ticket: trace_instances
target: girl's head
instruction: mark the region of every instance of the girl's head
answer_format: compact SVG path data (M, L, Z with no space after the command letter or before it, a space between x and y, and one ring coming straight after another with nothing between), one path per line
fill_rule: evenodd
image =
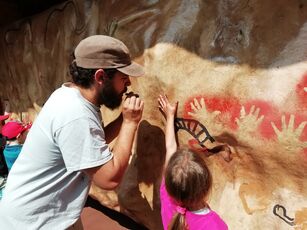
M193 151L189 149L181 149L174 153L169 161L168 165L166 169L165 181L166 187L168 194L182 206L188 208L202 202L209 192L212 184L212 178L209 170L204 161L198 154Z
M191 209L200 205L204 203L204 200L208 194L211 188L212 184L212 177L210 172L204 161L198 154L193 151L189 149L179 149L170 159L165 172L165 183L167 192L182 208ZM185 229L184 225L185 225L184 215L181 213L177 213L174 217L169 229Z
M18 121L11 121L7 123L2 127L2 135L6 137L8 141L13 141L17 140L19 144L23 144L24 143L28 132L31 127L32 124L28 124L26 125Z

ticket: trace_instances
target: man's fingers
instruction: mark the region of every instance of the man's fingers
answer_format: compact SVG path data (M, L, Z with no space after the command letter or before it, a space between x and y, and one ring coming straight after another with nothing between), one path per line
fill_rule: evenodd
M144 103L140 98L136 97L133 98L132 96L129 103L129 109L133 110L134 111L142 110L144 105Z
M128 109L134 109L136 105L136 103L140 103L136 101L138 101L141 99L136 97L137 96L133 96L128 98L124 101L124 107Z
M144 101L141 100L140 103L139 108L142 112L144 108Z
M144 105L144 101L138 98L136 106L136 109L141 110L143 110Z
M128 99L127 97L124 101L123 106L126 107L130 104L130 96Z
M131 96L133 97L130 97L129 105L132 106L134 106L136 101L136 97L135 96Z
M131 92L124 94L126 95L126 99L132 97L132 96L139 97L139 95L138 94L131 91Z
M141 107L140 106L141 101L140 98L136 98L134 107L137 108Z

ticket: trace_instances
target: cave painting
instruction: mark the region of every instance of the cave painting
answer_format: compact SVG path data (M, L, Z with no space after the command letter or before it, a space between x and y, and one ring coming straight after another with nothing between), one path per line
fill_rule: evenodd
M194 139L190 140L189 141L190 147L196 151L197 152L203 153L204 155L208 157L214 154L218 153L223 157L225 161L229 162L231 159L231 153L229 148L228 145L219 143L212 137L208 131L205 126L196 120L193 119L177 118L175 120L175 127L177 132L180 130L184 130L186 131L194 137ZM196 146L196 143L201 146Z
M292 160L292 162L298 161L304 156L299 153L307 149L307 140L306 131L303 133L307 123L307 118L299 114L299 110L296 114L282 114L273 106L264 101L249 101L240 105L237 99L228 98L208 97L202 95L192 97L186 101L184 108L185 119L188 121L192 118L211 128L206 129L207 139L210 132L215 139L219 140L219 135L223 134L228 127L228 133L235 133L235 142L228 142L227 145L235 144L233 145L244 147L244 140L261 143L265 145L273 145L275 150L283 151L287 150L288 154L299 154L298 158ZM248 178L249 182L245 182L240 185L238 193L244 209L247 214L252 215L253 213L266 210L271 204L272 194L277 187L272 183L271 179ZM291 218L286 215L285 207L276 205L273 210L274 215L278 216L286 223L299 229L302 223L298 224ZM257 166L252 162L247 160L244 164L250 164L251 172L253 168L257 171L275 169L273 162L262 163ZM197 144L201 147L203 142L199 141L198 136L192 135L195 138L188 141L189 146L195 149ZM264 172L262 177L267 178ZM276 154L273 150L270 154ZM307 221L306 217L303 222ZM259 149L262 146L258 145ZM254 174L253 177L258 177Z
M304 170L295 170L296 172L289 173L295 164L298 167L305 167L304 164L300 164L299 161L306 161L307 151L307 129L306 131L307 117L304 108L306 101L306 75L304 75L301 81L297 84L296 89L299 104L296 111L286 112L279 111L277 106L265 100L250 100L240 104L239 99L235 98L211 97L213 96L199 95L191 96L184 104L183 119L195 119L205 126L214 139L223 142L223 134L228 133L232 140L224 138L225 142L230 146L233 152L238 154L235 160L239 163L249 167L249 175L242 174L240 180L244 182L239 185L238 194L240 200L243 208L247 214L251 215L255 213L263 212L271 206L274 199L274 194L278 187L283 186L290 188L297 192L302 191L301 185L296 185L290 180L295 180L294 174L298 173L298 175L304 172ZM296 221L287 215L284 207L280 205L274 205L273 214L279 217L286 223L296 229L304 229L307 220L306 215L301 214L300 221ZM200 142L194 138L187 141L190 147L199 149L202 147ZM252 146L257 148L248 153L245 146ZM268 159L269 156L278 159L276 163ZM290 177L284 180L284 172ZM291 210L297 213L305 213L302 211ZM285 169L281 171L276 169L281 167ZM277 173L274 175L270 175L270 169L272 174ZM253 171L258 173L253 175Z
M105 195L98 199L109 207L120 210L151 229L161 229L158 191L161 166L164 160L164 150L163 122L157 111L156 100L159 93L165 92L171 98L179 101L178 133L180 145L187 144L205 156L214 178L213 190L210 204L226 221L231 229L306 229L307 186L305 177L307 165L307 110L307 49L307 8L303 1L232 1L194 1L186 0L156 1L90 1L72 0L32 18L27 18L4 30L0 55L3 60L0 64L1 84L6 85L0 93L2 99L9 97L13 111L26 111L31 106L33 113L40 111L34 105L42 106L49 94L64 81L68 80L67 67L75 44L89 34L109 34L121 40L130 47L133 58L146 67L146 78L131 79L133 90L141 95L146 104L133 157L120 188L113 193L94 191ZM34 120L34 116L23 117Z
M212 133L217 134L222 131L225 126L230 128L234 132L238 132L238 135L243 137L247 135L253 136L260 135L259 138L266 139L277 139L280 145L297 151L307 148L307 131L303 132L307 123L307 117L299 114L280 114L277 109L265 102L261 101L255 101L247 102L240 107L239 103L234 99L227 100L223 98L208 98L204 96L197 96L187 101L185 108L185 113L187 118L191 117L199 121L206 126L212 127Z
M291 226L294 226L294 229L299 230L303 230L307 228L307 208L305 208L296 212L295 214L295 218L288 216L286 208L283 205L277 204L273 207L273 214L280 218L282 220L286 223Z
M288 216L287 217L287 212L285 207L281 205L278 204L274 206L273 211L274 215L278 216L280 218L285 222L291 226L295 225L294 224L294 218L292 218Z
M210 135L208 131L204 125L197 121L192 119L188 119L176 118L175 122L175 126L176 130L182 129L185 130L193 136L198 142L202 147L205 147L204 143L208 140L212 142L212 143L215 141L213 137Z
M173 44L159 44L144 53L144 60L147 65L147 73L150 78L138 80L134 86L136 91L147 98L147 109L144 113L145 119L163 128L162 122L155 111L156 107L152 101L159 92L166 92L171 100L179 100L178 114L180 121L178 133L178 139L181 145L186 144L206 156L206 149L217 143L230 149L230 160L226 161L221 151L206 158L213 174L213 187L211 204L213 208L219 212L232 228L240 224L244 227L248 226L252 229L262 229L269 228L284 229L297 227L297 220L292 227L276 216L272 211L274 206L278 203L293 208L287 213L290 217L306 206L306 166L307 160L306 149L307 135L306 130L307 113L302 101L306 93L304 89L307 86L304 81L307 66L301 63L289 67L264 70L259 70L230 65L216 64L200 58ZM197 136L203 125L215 141L206 140L206 132L202 132L202 136ZM194 133L192 132L196 121L198 125ZM288 78L282 78L289 74L293 74ZM149 88L143 89L146 84Z

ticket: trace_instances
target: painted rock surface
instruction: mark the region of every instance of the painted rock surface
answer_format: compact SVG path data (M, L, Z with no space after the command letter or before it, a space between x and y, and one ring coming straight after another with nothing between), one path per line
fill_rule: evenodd
M74 0L54 7L38 15L20 21L1 29L0 69L1 101L9 100L14 115L25 120L33 120L41 107L53 90L69 79L68 67L74 47L85 37L94 34L107 34L123 40L130 49L134 60L145 66L146 76L132 79L131 90L140 94L145 102L144 116L139 128L130 165L120 187L114 192L106 192L93 187L91 194L108 206L120 210L152 229L161 229L159 194L160 174L165 155L164 138L164 120L158 109L157 98L160 93L166 93L172 101L179 100L178 117L176 123L180 145L195 149L202 155L212 171L214 181L209 203L212 209L218 212L231 229L307 229L307 223L307 64L307 2L302 0L286 1L226 0L208 1L193 0L91 1ZM115 112L102 110L106 124L115 117Z

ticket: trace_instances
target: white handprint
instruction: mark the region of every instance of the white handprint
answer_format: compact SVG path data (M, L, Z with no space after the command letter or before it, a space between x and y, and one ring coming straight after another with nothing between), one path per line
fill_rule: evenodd
M222 112L218 111L210 112L207 111L205 103L204 98L201 98L200 100L200 104L199 102L195 97L193 101L193 102L190 103L191 107L193 111L194 112L188 112L188 114L192 116L194 118L198 120L209 119L215 120L214 119Z
M238 132L240 132L242 134L250 134L256 131L258 127L263 120L264 119L264 115L259 116L260 109L255 107L254 105L253 105L250 110L249 114L246 114L246 112L244 106L242 106L240 113L240 118L236 118L235 121L237 123L238 127Z
M200 122L208 128L208 127L212 127L210 129L210 131L214 131L213 132L221 130L223 127L217 117L221 112L220 111L216 111L210 112L207 110L204 98L201 98L199 102L195 97L193 101L190 104L193 111L194 112L188 112L189 115Z
M291 113L290 117L288 127L286 122L285 115L282 115L282 120L281 118L282 123L281 130L279 130L276 126L274 122L270 122L277 136L278 141L287 148L295 149L306 148L307 146L307 142L303 142L299 139L307 123L307 121L303 121L297 128L296 130L294 127L294 123L295 117Z

